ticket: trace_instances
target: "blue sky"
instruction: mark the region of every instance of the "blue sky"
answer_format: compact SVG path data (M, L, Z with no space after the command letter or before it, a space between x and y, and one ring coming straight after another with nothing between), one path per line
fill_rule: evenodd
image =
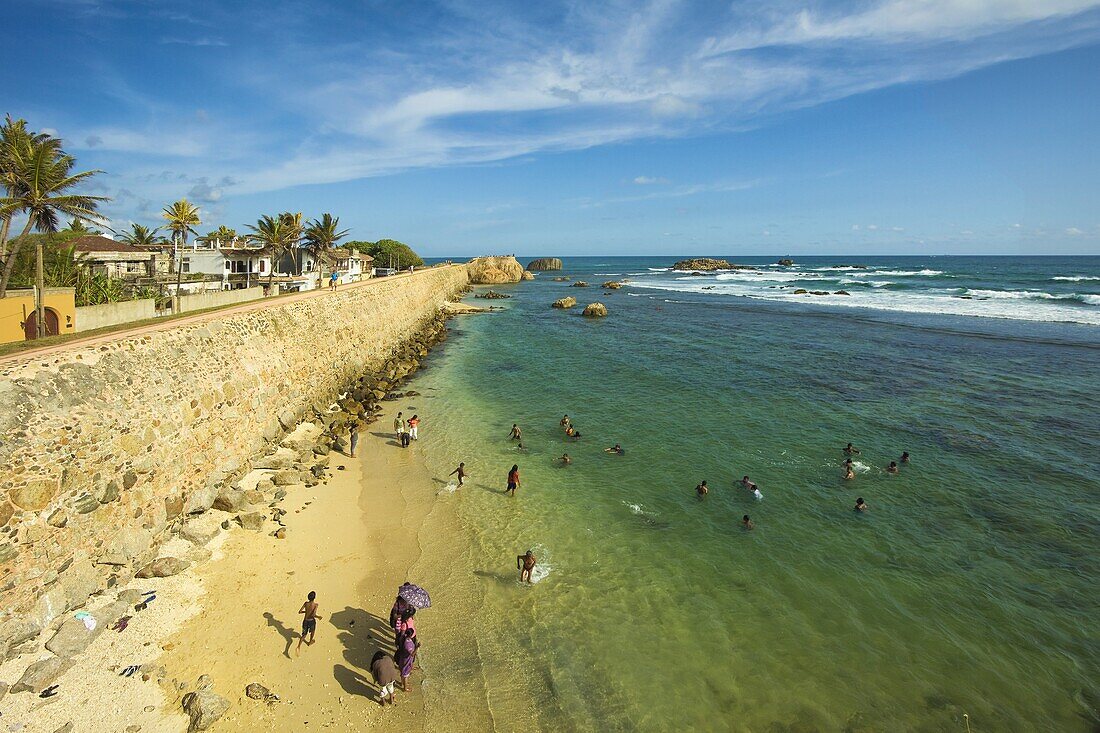
M106 170L93 185L114 225L156 224L163 205L185 195L203 208L204 225L242 228L265 212L303 211L308 218L330 210L358 239L399 238L427 255L517 254L846 254L907 253L1100 254L1100 0L921 0L673 2L349 2L85 0L29 0L4 6L3 110L62 136L81 166Z

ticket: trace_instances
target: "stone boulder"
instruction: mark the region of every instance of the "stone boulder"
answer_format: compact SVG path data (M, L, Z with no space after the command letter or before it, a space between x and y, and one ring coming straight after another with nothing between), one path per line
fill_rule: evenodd
M557 271L562 269L563 263L561 259L557 258L538 258L529 262L526 269L533 272L544 271Z
M606 289L612 290L616 290L622 288L623 284L617 281L607 281L603 283L602 287Z
M789 267L795 265L793 259L788 258L784 258L779 260L777 264L781 266Z
M521 276L522 281L531 281L535 280L535 276L532 272L524 271Z
M604 317L608 315L608 311L605 305L598 302L587 304L582 313L585 317Z
M189 693L182 698L182 707L189 717L190 721L188 732L207 730L229 710L230 702L225 698L208 689L205 689Z
M490 290L484 293L475 294L474 298L485 299L507 299L513 297L510 295Z
M20 679L10 687L10 692L14 694L22 692L32 692L36 694L48 687L73 664L71 659L54 656L34 662L27 668Z
M851 296L850 292L843 290L838 290L833 293L834 295L838 295Z
M233 489L224 489L213 502L212 508L221 511L229 513L235 513L239 511L244 501L243 492Z
M521 281L524 270L514 256L492 256L475 258L466 264L470 283L475 284L491 284L514 283Z
M570 287L588 287L588 283L585 281L577 281L573 283L572 283Z
M180 526L179 533L180 537L198 546L204 546L222 531L221 522L221 517L209 514L192 517Z
M577 303L576 297L568 296L557 300L552 303L552 307L562 309L573 308Z
M128 610L130 604L121 598L89 615L95 620L94 629L89 629L83 620L72 616L66 619L45 645L46 649L61 658L69 658L81 653L101 634Z
M571 280L571 277L567 276L559 276L553 278L553 281L558 282L567 282Z
M262 531L266 517L264 513L258 512L248 512L237 515L236 520L242 528L253 531Z
M155 560L144 567L137 573L136 577L141 578L158 578L174 576L191 566L189 561L173 557L163 557Z

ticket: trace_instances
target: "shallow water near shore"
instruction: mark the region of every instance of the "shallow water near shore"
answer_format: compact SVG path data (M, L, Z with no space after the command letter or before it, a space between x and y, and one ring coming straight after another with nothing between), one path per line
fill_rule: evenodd
M1100 655L1095 629L1100 550L1099 329L1089 325L868 310L683 292L631 286L610 294L551 281L549 272L535 282L495 288L512 294L504 312L452 321L452 336L413 381L423 421L418 445L436 478L434 506L418 537L423 554L410 575L431 589L435 604L424 624L424 691L430 730L964 730L963 713L974 731L1096 730ZM672 261L569 260L564 274L596 282ZM612 315L596 322L548 306L565 294L606 303ZM518 584L514 557L533 548L546 575L530 588ZM862 450L856 480L843 480L841 448L850 440ZM506 472L518 463L524 483L513 499L502 494ZM1083 277L1095 258L1040 274ZM557 424L567 412L584 436L568 442ZM734 484L747 473L765 496L758 503ZM464 460L471 475L458 491L446 475ZM905 449L914 459L895 477L883 469ZM524 453L506 438L513 421L524 429ZM923 264L882 262L880 270L920 271ZM712 491L700 502L692 488L705 478ZM857 495L872 507L865 515L851 511ZM601 451L616 442L627 450L621 457ZM757 528L747 533L738 523L750 514ZM554 460L565 451L574 458L567 468Z

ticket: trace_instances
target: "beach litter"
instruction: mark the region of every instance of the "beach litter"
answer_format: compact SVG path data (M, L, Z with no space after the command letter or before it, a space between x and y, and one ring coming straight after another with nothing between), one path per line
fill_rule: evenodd
M89 631L94 631L97 625L97 622L94 616L84 610L75 614L75 618L81 621L87 629Z

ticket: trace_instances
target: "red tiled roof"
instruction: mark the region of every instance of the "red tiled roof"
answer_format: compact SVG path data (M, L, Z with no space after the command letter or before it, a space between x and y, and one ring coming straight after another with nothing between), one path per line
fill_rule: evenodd
M86 235L70 241L69 245L77 252L110 252L151 254L148 249L113 240L99 235Z

